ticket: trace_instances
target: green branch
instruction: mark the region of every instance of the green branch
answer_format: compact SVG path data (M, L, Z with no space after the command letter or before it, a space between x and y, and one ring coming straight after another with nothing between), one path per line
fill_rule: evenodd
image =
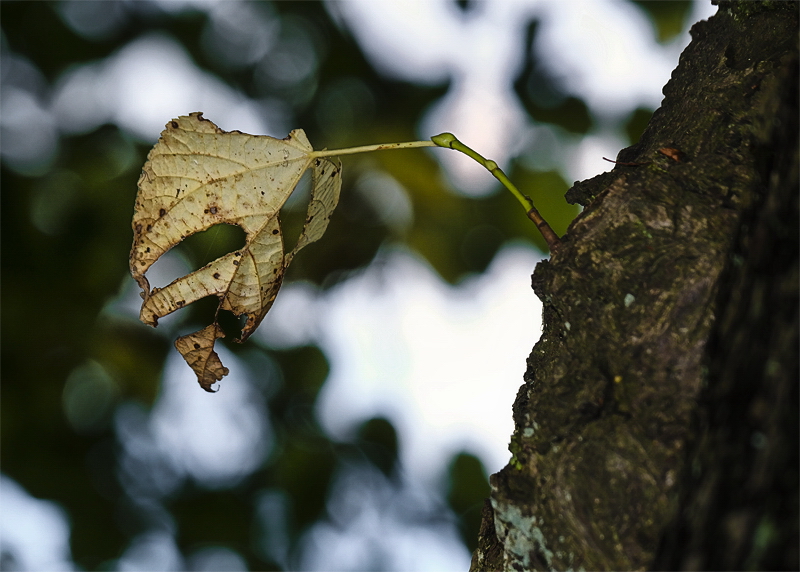
M524 208L528 217L535 223L552 252L560 243L560 239L540 214L534 205L530 197L522 194L493 160L487 159L461 142L452 133L443 133L430 138L436 145L458 151L468 156L483 166L514 195Z

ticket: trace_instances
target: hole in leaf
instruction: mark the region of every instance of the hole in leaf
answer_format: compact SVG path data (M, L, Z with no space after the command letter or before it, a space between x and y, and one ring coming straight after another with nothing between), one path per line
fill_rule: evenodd
M215 322L215 316L217 322L226 336L224 340L220 340L216 343L223 343L229 347L235 348L240 345L233 343L240 335L246 320L245 314L238 317L226 310L217 311L219 303L219 297L212 295L197 300L179 311L185 314L186 323L191 325L187 331L194 331L190 328L198 329L202 326Z
M166 256L171 257L177 256L190 267L181 269L162 268L161 262L166 258L163 256L153 264L147 275L151 285L161 287L165 286L174 280L201 268L219 257L243 248L247 237L244 231L236 225L228 224L217 224L210 228L187 237L168 252ZM168 276L165 282L164 275Z
M193 269L198 269L226 254L243 248L246 240L246 234L239 226L227 224L218 224L202 232L197 233L188 237L175 247L180 252L189 260L192 265Z
M163 287L175 280L201 268L220 257L232 252L243 249L246 239L246 234L239 226L227 224L218 224L208 229L189 236L154 263L146 275L152 287Z
M247 319L246 314L238 317L229 311L225 310L220 310L217 316L217 321L221 328L226 335L224 342L227 346L234 348L242 347L238 344L232 343L234 340L239 338L242 329ZM218 302L218 298L214 297L214 301Z
M189 314L188 321L193 326L197 325L198 329L202 326L212 323L219 304L219 298L213 295L204 297L183 308L179 311ZM223 331L228 335L230 332L223 327ZM222 314L221 310L219 313Z

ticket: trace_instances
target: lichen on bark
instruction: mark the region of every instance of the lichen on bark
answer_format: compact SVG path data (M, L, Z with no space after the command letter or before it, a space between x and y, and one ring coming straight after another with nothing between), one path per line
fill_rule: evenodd
M511 439L512 461L493 477L491 505L487 506L472 570L607 569L644 569L652 564L664 528L675 517L687 446L692 440L698 397L708 380L706 348L716 315L720 277L734 253L734 241L745 214L755 207L764 191L759 152L769 145L776 111L791 76L785 70L797 65L797 11L763 4L741 11L737 4L725 4L713 18L693 26L692 39L664 91L665 98L638 144L620 151L618 161L635 165L618 165L611 172L574 185L566 199L585 205L548 261L538 264L531 283L543 303L543 333L528 359L527 370L513 408L515 431Z

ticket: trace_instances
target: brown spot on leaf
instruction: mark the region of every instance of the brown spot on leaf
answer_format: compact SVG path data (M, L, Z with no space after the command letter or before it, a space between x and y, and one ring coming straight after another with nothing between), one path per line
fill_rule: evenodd
M215 206L211 206L209 210L211 214L215 215L216 213L217 215L217 207Z
M166 212L167 211L163 208L162 207L159 211L159 217L161 217L165 216Z
M173 120L171 123L172 128L177 129L179 128L179 126L178 122Z
M218 279L220 278L220 274L218 273L214 273L213 275L214 279Z
M194 345L194 349L200 349L200 344L196 343L192 344Z
M275 235L279 234L280 231L277 229L273 229L272 232L273 235Z

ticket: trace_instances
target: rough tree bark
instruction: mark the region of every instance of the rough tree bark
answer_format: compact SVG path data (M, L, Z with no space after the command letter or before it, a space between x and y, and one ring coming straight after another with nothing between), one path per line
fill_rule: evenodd
M692 27L692 39L664 92L665 98L638 144L621 151L613 171L575 185L566 197L585 206L550 259L535 268L532 287L543 303L543 334L529 358L527 372L513 408L515 424L509 465L492 477L492 495L486 506L472 570L609 569L798 568L798 447L798 16L796 3L725 2L715 16Z

